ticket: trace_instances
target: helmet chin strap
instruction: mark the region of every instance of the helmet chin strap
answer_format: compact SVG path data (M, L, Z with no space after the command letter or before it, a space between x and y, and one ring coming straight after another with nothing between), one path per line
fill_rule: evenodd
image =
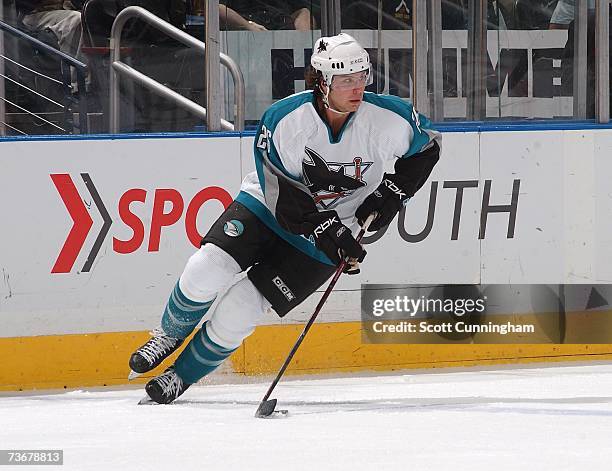
M322 100L325 108L337 114L343 115L347 115L351 113L349 110L349 112L345 112L337 110L331 107L329 103L329 94L331 87L330 85L327 85L327 89L325 93L323 94L322 95Z

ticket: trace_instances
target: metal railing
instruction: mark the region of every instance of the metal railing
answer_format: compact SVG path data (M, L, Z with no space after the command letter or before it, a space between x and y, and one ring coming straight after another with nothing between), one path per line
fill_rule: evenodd
M63 63L76 68L77 84L80 92L79 107L79 122L78 127L81 134L88 133L88 124L87 115L88 107L85 84L85 79L88 69L87 65L71 56L64 53L4 22L0 20L0 31L8 33L20 40L24 41L43 54L57 58ZM12 105L50 125L58 128L63 131L66 131L35 113L25 109L16 104L9 101L5 96L4 83L4 79L12 80L4 74L4 60L11 60L5 56L3 48L0 55L2 60L0 74L3 84L2 94L0 98L3 102ZM58 105L64 107L65 116L69 115L70 111L68 106L60 105L21 84L17 83L17 85ZM2 115L0 115L0 121L3 125L7 125L5 117L6 107L1 107ZM70 73L64 71L64 84L70 83ZM71 118L67 117L66 122L72 122Z
M588 23L587 19L588 11L588 6L586 1L576 2L574 10L574 51L572 79L573 81L573 110L574 118L583 119L587 119L587 58L588 52L587 45Z
M111 51L110 84L110 133L120 133L120 114L119 95L120 75L126 76L160 96L170 100L179 106L206 120L207 112L205 108L171 89L120 61L121 33L127 21L133 18L137 18L148 23L155 28L176 40L186 45L205 53L205 44L161 19L145 9L137 6L130 6L121 11L114 21L111 31L110 47ZM227 67L232 75L234 83L235 117L235 124L221 119L221 127L226 130L244 131L245 101L245 88L243 75L237 64L228 56L221 52L220 57L221 64Z
M6 135L6 130L7 126L5 122L6 120L6 105L4 100L0 100L0 136ZM3 76L5 71L4 64L5 44L4 37L4 33L0 33L0 72ZM5 97L6 95L5 82L4 78L0 78L0 96ZM4 21L4 6L0 10L0 21Z
M435 121L442 121L444 116L442 72L442 37L441 0L416 1L412 3L413 8L412 23L412 44L413 50L412 61L413 95L412 101L415 108ZM379 19L379 31L382 26ZM378 9L382 8L381 2Z
M609 53L610 49L609 38L609 0L600 0L595 3L596 9L595 33L596 75L596 91L595 95L596 115L598 122L603 123L607 123L610 118L610 89L609 82L610 78L609 71L610 64Z

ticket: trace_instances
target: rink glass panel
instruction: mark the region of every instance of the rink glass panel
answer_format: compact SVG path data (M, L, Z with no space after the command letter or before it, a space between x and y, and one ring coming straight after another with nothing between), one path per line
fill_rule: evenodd
M434 73L441 75L443 110L440 121L504 121L593 119L595 114L594 14L588 9L587 60L583 62L584 110L577 110L574 89L574 56L572 34L565 30L551 30L548 25L556 2L536 1L532 2L441 0L441 67ZM246 126L255 126L264 110L279 99L306 88L304 76L314 42L321 34L321 12L331 0L322 1L262 2L262 7L254 9L253 2L230 0L224 4L242 16L238 24L222 12L220 24L221 50L237 62L246 80ZM4 89L0 112L4 117L0 130L6 135L37 134L76 134L80 132L77 112L82 104L79 95L62 87L62 74L58 63L35 53L31 47L4 33L4 50L7 57L39 72L44 76L33 74L7 60L0 65L4 70L0 91ZM368 91L393 94L413 101L413 1L339 1L340 29L355 36L371 54L374 80ZM202 106L206 106L203 54L164 38L154 30L135 21L126 27L122 42L126 47L123 61ZM121 132L206 132L203 120L123 78L121 92ZM109 69L108 40L101 17L91 18L84 14L85 49L82 60L91 68L87 112L90 133L107 133L109 128ZM204 39L203 1L189 1L185 12L155 11L199 39ZM223 118L231 122L234 118L234 93L232 76L221 66L221 95ZM14 0L2 0L2 20L24 30ZM417 106L423 113L433 109L436 99L430 91L434 76L429 75L425 105ZM486 38L478 43L480 50L471 46L471 32L483 31ZM480 80L469 79L471 64L480 60ZM470 112L470 103L477 99L479 89L484 104L480 111ZM311 12L310 20L298 26L296 19L302 9ZM46 33L35 33L41 41L53 41ZM254 24L261 25L260 31L244 30ZM46 99L32 93L21 85L41 93Z

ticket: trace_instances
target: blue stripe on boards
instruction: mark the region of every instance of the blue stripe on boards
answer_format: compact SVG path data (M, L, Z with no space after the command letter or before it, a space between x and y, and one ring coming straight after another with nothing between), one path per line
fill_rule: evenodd
M509 132L582 130L593 130L612 129L612 122L600 123L593 119L585 120L557 119L534 119L526 118L506 121L497 119L488 121L468 121L450 120L443 122L432 122L432 127L442 133L449 132L458 133ZM128 140L175 139L225 138L232 139L253 137L257 135L257 127L253 127L241 132L194 132L188 133L182 132L152 133L114 134L55 135L11 136L0 136L0 145L4 142L22 142L33 141L37 142L66 141L95 141Z

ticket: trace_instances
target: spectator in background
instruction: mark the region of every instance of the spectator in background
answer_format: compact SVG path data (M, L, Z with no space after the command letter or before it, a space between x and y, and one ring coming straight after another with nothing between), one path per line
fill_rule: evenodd
M311 11L311 2L306 0L287 0L283 1L279 0L255 1L238 0L230 0L226 2L226 6L236 12L244 19L259 25L268 30L294 30L305 31L317 28L317 23Z
M570 23L574 21L574 16L575 0L559 0L550 20L549 29L561 29L568 30ZM589 10L595 10L595 0L587 0L587 6Z
M342 27L348 29L378 29L378 0L341 0L342 12ZM381 17L383 30L407 30L412 29L412 10L413 4L412 0L390 0L382 3ZM441 4L442 30L458 30L467 28L467 0L442 0ZM489 15L493 9L489 4Z
M81 41L82 37L81 16L81 12L77 10L70 0L49 0L29 1L25 0L17 3L23 25L29 30L33 32L38 32L47 29L51 31L57 39L60 51L77 58L81 59Z
M226 5L220 4L219 7L220 24L222 29L235 30L246 30L255 32L260 31L267 31L266 27L252 20L248 20L231 8Z
M219 8L220 30L246 30L255 32L258 31L266 31L265 27L253 21L246 19L232 8L228 7L226 4L220 3ZM187 21L187 25L204 25L205 11L205 7L204 0L194 0L189 2L190 6Z
M378 29L378 0L362 0L356 1L342 0L341 4L342 10L342 27L348 29ZM412 1L400 0L383 2L381 16L383 30L396 30L411 29L412 25Z
M22 23L26 29L34 33L41 32L47 30L51 32L57 41L60 51L81 61L85 62L82 52L82 30L81 13L70 0L18 0L16 4ZM72 92L76 93L78 89L76 69L70 67L70 77ZM91 78L86 77L88 84Z

